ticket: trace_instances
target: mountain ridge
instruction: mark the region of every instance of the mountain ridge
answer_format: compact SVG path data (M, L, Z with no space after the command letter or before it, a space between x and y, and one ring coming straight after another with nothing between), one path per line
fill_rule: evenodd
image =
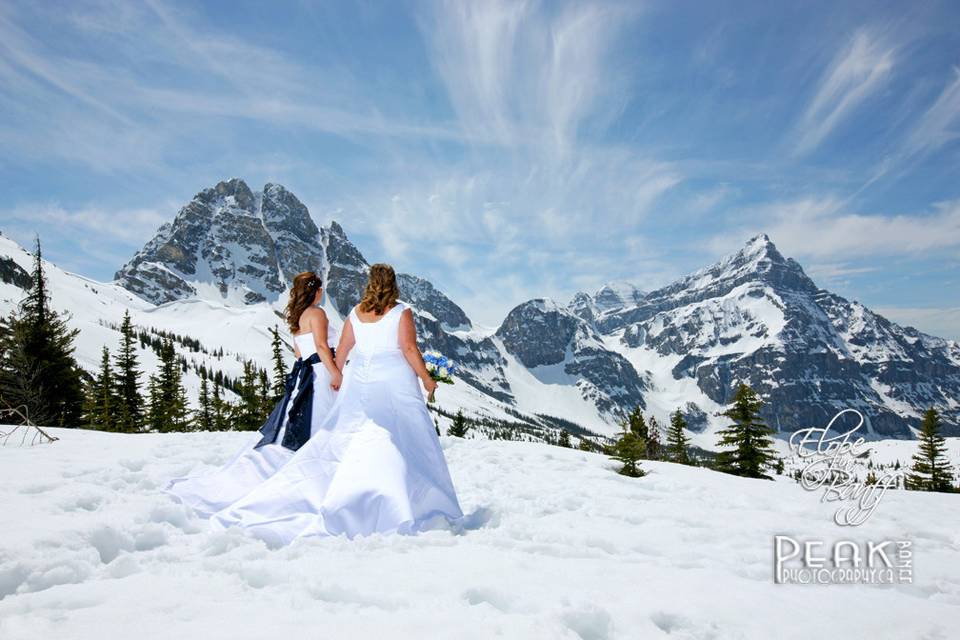
M720 413L740 381L751 384L765 401L764 418L782 433L806 426L824 426L840 408L858 408L868 416L868 429L878 436L910 437L923 409L936 405L953 426L960 415L960 345L895 324L858 303L819 288L796 261L781 254L767 234L757 234L735 253L648 293L629 283L607 283L591 294L580 291L567 305L539 298L517 304L491 335L480 335L463 309L425 278L398 273L402 298L413 306L423 347L438 349L461 363L459 375L474 407L482 411L556 417L610 434L628 410L638 405L664 421L673 410L682 409L694 429L707 434L724 425ZM234 178L198 192L117 274L117 284L156 305L198 298L236 306L272 306L275 318L287 283L299 271L310 269L323 274L329 309L340 323L361 295L369 263L336 220L319 227L296 196L281 185L267 182L262 191L252 191L242 179Z

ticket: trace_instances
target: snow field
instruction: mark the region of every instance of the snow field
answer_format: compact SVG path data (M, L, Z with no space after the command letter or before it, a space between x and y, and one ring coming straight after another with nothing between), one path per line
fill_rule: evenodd
M275 550L237 531L209 532L206 523L159 491L167 478L220 465L249 437L247 433L214 433L126 435L53 428L61 440L51 445L0 448L3 541L0 545L0 637L5 639L210 638L316 637L321 638L687 638L951 638L960 614L960 520L956 495L891 492L866 525L843 530L832 523L832 508L792 483L753 481L666 463L644 463L650 474L641 480L618 476L604 456L539 444L442 438L467 521L463 532L433 531L416 536L311 539ZM908 538L915 542L915 584L895 587L773 585L772 548L775 533L801 538L873 540Z

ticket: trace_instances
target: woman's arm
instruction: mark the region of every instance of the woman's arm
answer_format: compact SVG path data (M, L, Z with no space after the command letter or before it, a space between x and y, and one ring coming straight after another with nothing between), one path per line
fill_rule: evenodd
M411 310L407 308L402 311L399 327L399 344L405 358L422 382L428 394L436 390L437 382L432 379L426 368L416 341L416 329Z
M341 373L334 360L333 356L327 343L328 327L328 320L325 313L322 309L316 308L310 310L311 318L311 330L318 355L331 377L331 387L338 390L342 380Z
M348 317L343 327L339 343L336 349L336 365L342 370L348 358L350 352L355 344L355 338L350 319Z

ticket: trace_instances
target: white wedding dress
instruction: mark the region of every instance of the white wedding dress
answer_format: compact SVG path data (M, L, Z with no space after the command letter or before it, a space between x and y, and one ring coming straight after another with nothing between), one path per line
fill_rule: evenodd
M274 475L210 519L215 528L238 526L270 544L281 545L302 537L346 535L350 537L375 533L411 533L436 526L458 525L463 516L433 423L428 412L418 379L399 348L398 327L404 305L398 304L377 321L364 324L353 309L350 318L355 338L337 400L315 435Z
M293 405L292 398L287 408L287 415L274 442L255 448L263 435L259 432L255 433L250 439L225 465L208 474L172 479L164 490L203 516L210 516L235 502L272 475L292 458L295 452L281 445L287 426L290 409ZM330 387L330 375L322 363L312 365L314 373L311 430L311 438L315 435L318 427L333 405L337 393ZM312 333L293 336L302 360L306 360L316 352ZM328 326L328 344L333 347L338 339L338 333L332 326Z

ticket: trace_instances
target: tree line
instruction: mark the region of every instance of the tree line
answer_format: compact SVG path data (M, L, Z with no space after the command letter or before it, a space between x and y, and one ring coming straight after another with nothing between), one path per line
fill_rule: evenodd
M241 377L235 381L202 365L193 367L200 377L199 400L196 409L190 409L182 376L191 369L186 359L176 353L175 343L193 352L209 353L196 339L163 331L136 331L127 310L119 327L120 339L115 356L104 346L97 374L87 375L73 357L78 330L67 327L67 316L52 309L40 242L37 238L30 284L24 299L7 317L0 319L0 407L21 408L33 424L87 427L126 433L204 430L257 430L283 395L286 376L282 345L277 327L271 329L272 374L245 360ZM718 432L718 453L713 461L691 457L686 419L679 409L672 415L664 438L655 418L646 419L638 405L622 423L622 432L612 445L599 445L580 434L579 449L600 450L621 462L621 474L637 477L644 475L642 460L664 460L682 464L708 464L717 470L744 477L771 479L769 472L783 474L783 460L777 457L773 445L774 432L758 415L763 402L752 388L741 383L724 415L731 423ZM929 491L958 491L938 412L932 408L925 412L918 435L918 449L904 478L905 489ZM488 438L514 439L512 424L469 420L458 410L447 433L463 438L471 427L489 429ZM148 377L144 391L136 345L152 348L161 362L157 371ZM550 443L565 447L572 447L569 430L561 428L558 436L542 436ZM239 398L235 403L224 396L227 388ZM223 356L222 348L214 356Z
M243 362L243 371L240 378L232 380L217 370L214 374L203 364L194 367L200 381L197 407L190 409L183 377L191 369L185 358L176 353L174 336L170 334L146 342L156 351L160 362L157 372L148 377L145 392L141 388L135 345L137 337L127 311L119 329L121 335L118 355L112 360L107 346L103 348L99 371L86 386L84 409L82 424L87 427L110 431L132 432L147 431L159 432L255 430L261 427L283 394L285 374L281 340L277 328L272 328L274 369L272 376L249 360ZM224 392L228 389L239 397L236 402L228 400ZM142 345L144 341L142 331L139 338Z
M756 391L742 383L735 393L731 404L723 414L731 423L718 432L718 452L714 460L695 461L689 454L689 440L684 433L688 426L680 410L672 414L664 446L660 441L659 428L654 417L647 423L639 406L624 420L622 433L606 452L621 463L620 474L639 478L645 474L641 460L663 460L685 464L704 464L722 472L749 478L772 479L770 473L784 474L784 460L778 457L773 446L774 430L765 424L760 416L762 403ZM942 421L938 412L932 408L925 412L918 436L918 449L904 478L904 488L909 490L951 492L960 491L955 479L954 468L947 455L946 441L942 434ZM866 479L867 484L875 483L877 479L871 470Z
M52 307L39 238L36 241L30 285L21 303L5 318L0 319L0 407L22 408L28 419L35 424L69 427L80 426L124 433L205 430L254 430L260 427L284 392L285 372L282 344L277 327L272 328L272 374L245 360L241 377L233 379L202 364L193 367L200 378L198 407L190 408L183 379L191 365L175 351L175 343L190 351L210 354L196 339L164 331L135 329L127 310L119 327L120 339L114 355L107 346L102 349L99 368L93 376L85 373L74 358L75 342L80 332L67 326L68 315L56 312ZM145 388L137 347L153 349L160 362L157 371L146 379ZM236 402L228 399L227 389L239 398ZM222 358L222 348L210 355Z

